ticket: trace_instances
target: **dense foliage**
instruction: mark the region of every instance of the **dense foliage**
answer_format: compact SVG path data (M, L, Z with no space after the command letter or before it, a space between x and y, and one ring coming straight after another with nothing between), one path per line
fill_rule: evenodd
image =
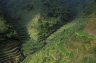
M0 60L4 59L2 61L9 60L9 56L12 61L13 61L14 58L12 57L15 57L15 60L19 60L19 58L23 56L20 55L23 55L21 51L21 47L25 56L29 56L24 60L24 63L64 63L79 63L79 61L82 63L94 63L96 57L94 56L93 56L95 52L94 51L95 46L90 45L91 41L95 40L95 37L90 35L84 31L84 27L89 21L87 20L90 20L90 22L94 22L95 19L88 19L89 17L91 18L96 17L96 1L94 0L75 0L77 1L71 0L7 0L9 1L4 0L0 1L0 9L1 11L2 8L3 12L0 11L0 51ZM90 56L91 52L88 51L92 51L92 54ZM18 63L18 62L19 61L15 62ZM95 26L94 23L93 25ZM78 61L75 60L77 59ZM5 48L4 46L5 44ZM85 52L84 50L85 48ZM32 53L32 57L31 55ZM79 46L76 46L77 45ZM75 53L77 54L74 54Z

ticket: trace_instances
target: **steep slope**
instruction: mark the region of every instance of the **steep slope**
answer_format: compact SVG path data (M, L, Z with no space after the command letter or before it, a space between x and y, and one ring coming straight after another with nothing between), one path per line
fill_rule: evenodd
M94 36L91 35L84 31L86 30L84 30L86 27L86 25L88 21L86 19L78 18L76 20L69 24L67 24L62 27L57 31L54 33L46 40L47 44L44 48L37 52L33 54L28 56L23 63L95 63L96 61L95 56L96 54L95 55L96 51L95 53L96 44L95 46L96 40L96 35Z
M7 0L9 1L4 0L0 0L0 7L4 12L5 17L9 24L10 23L12 25L19 35L22 42L27 42L23 44L23 48L25 55L29 55L32 53L33 53L35 54L31 56L28 56L28 59L25 59L24 63L50 63L48 62L53 63L69 63L67 62L71 63L71 61L74 63L79 63L79 59L81 63L95 62L95 58L94 53L92 53L92 56L91 56L89 51L92 49L92 52L94 51L93 48L95 48L95 46L90 45L91 41L95 39L95 37L90 35L88 31L90 30L83 30L85 24L86 24L88 16L93 13L95 14L95 3L90 5L89 4L95 0L75 0L77 1L71 0ZM90 56L88 57L82 56L85 54ZM89 42L86 46L85 42ZM78 61L75 61L76 58L78 58ZM77 44L75 44L71 42L75 42ZM89 47L89 49L87 50L86 48ZM77 17L81 17L82 18L77 18ZM77 53L77 55L73 54L76 53ZM87 31L88 33L84 32ZM43 49L41 48L46 47ZM92 32L91 32L92 34L94 33ZM77 48L77 49L74 48L78 47ZM73 21L72 23L70 22ZM69 23L71 24L66 24ZM80 51L80 56L79 54ZM85 27L87 27L86 25ZM28 41L27 39L28 37ZM37 52L35 53L33 52ZM85 43L82 43L83 42ZM77 45L79 46L76 46ZM84 50L85 49L85 52ZM61 52L58 52L59 51ZM88 60L89 59L91 60Z
M31 37L33 40L37 40L38 39L38 34L40 34L40 38L42 36L45 37L44 34L41 33L45 33L46 34L46 33L49 33L46 37L51 33L54 32L54 30L57 30L55 29L53 30L53 31L50 31L50 33L48 31L45 32L42 32L41 30L38 30L39 27L47 27L46 30L47 30L47 28L51 30L51 28L53 28L55 25L58 25L60 27L59 24L57 24L57 23L60 23L61 24L61 22L64 23L63 21L60 21L61 18L65 20L66 20L64 17L61 17L59 18L58 15L62 14L63 15L64 14L65 15L67 14L67 16L66 17L70 16L71 14L70 13L72 13L72 12L70 12L70 9L67 9L67 6L66 5L65 6L64 5L59 5L60 4L60 2L62 2L62 1L58 1L56 0L54 1L54 4L51 4L51 0L48 1L43 1L43 0L41 0L39 1L39 0L28 0L26 1L26 0L22 0L20 1L20 0L14 0L14 1L13 0L9 0L9 1L4 0L2 1L2 0L0 1L0 4L2 6L2 8L6 15L7 18L11 24L13 24L14 27L17 29L17 31L21 35L21 37L26 39L27 37L30 36L29 34L33 35ZM35 31L32 31L34 29L34 30L36 29L38 31L36 34L37 34L37 39L33 37L36 36L36 35L34 35L35 33L30 33L30 30L33 32ZM38 25L38 21L44 22L43 23L39 23L40 24L40 26L37 26ZM56 24L51 23L51 21L53 21L56 22ZM62 9L59 7L64 6L64 9ZM36 21L35 25L32 24ZM33 19L37 19L37 21ZM58 19L60 22L58 22ZM45 26L47 24L48 26ZM31 28L34 28L31 30ZM59 9L60 11L57 10ZM60 14L58 13L61 12ZM51 8L53 8L52 10ZM55 13L53 13L55 11ZM48 17L50 17L50 19ZM48 21L50 21L49 23ZM28 31L26 31L27 29ZM49 6L49 7L46 7ZM67 10L68 10L68 13ZM39 15L39 18L38 15ZM29 28L26 28L29 27ZM55 27L58 28L58 27ZM48 3L46 4L46 3ZM50 9L48 10L48 9ZM65 11L63 12L63 11ZM71 17L71 18L73 18ZM58 18L56 19L56 18ZM45 22L45 21L47 21ZM18 26L20 26L18 27ZM58 3L57 3L58 2ZM65 3L65 2L64 2ZM17 4L18 3L18 4ZM56 4L57 3L57 4ZM63 8L63 7L62 7ZM65 7L66 7L66 8ZM55 10L56 10L56 11ZM63 14L62 13L63 13ZM53 14L54 14L54 15ZM69 14L69 15L68 14ZM57 17L56 16L57 16ZM68 19L67 19L68 20ZM22 33L23 32L23 33Z
M29 44L31 41L31 46L36 47L35 50L37 47L37 49L42 47L44 46L42 41L46 39L48 36L54 32L64 24L68 22L69 21L71 21L75 16L77 14L72 11L74 10L70 10L72 9L68 7L72 5L68 5L64 3L68 3L68 2L60 0L61 1L57 0L53 0L55 1L49 0L13 0L15 1L11 0L8 1L4 0L0 0L0 6L4 12L4 13L6 17L5 17L10 24L15 28L20 37L22 42L26 42L24 45L24 47L28 46L26 44L27 43ZM37 44L41 46L39 47L35 46L33 46ZM29 40L29 41L27 40L28 38ZM28 51L27 53L29 53ZM55 3L52 3L53 2ZM38 44L39 43L41 44Z
M13 28L13 27L8 24L4 18L3 12L0 12L0 63L12 63L10 62L15 63L16 62L17 63L21 61L22 58L23 60L23 55L21 51L21 47L20 49L21 46L20 43L21 43L19 39L18 38L20 37L18 37L16 32ZM1 9L0 8L0 10L1 10Z
M0 0L0 4L7 17L7 18L12 25L13 23L13 25L17 30L17 32L22 36L20 37L24 39L21 40L28 38L26 37L32 36L30 37L34 40L39 40L37 39L41 40L42 39L43 41L44 37L50 36L49 35L52 33L57 29L64 24L66 24L64 23L70 20L68 19L72 20L78 12L79 10L77 9L81 9L81 7L87 3L92 2L89 0L84 0L84 1L79 0L73 1L75 0L26 0L28 1L24 0L13 0L15 1L11 0L7 1L5 0L1 1L3 0ZM41 29L42 29L47 31L44 32L41 30ZM36 33L31 33L30 31L34 32ZM37 19L37 21L35 20L33 19ZM40 21L40 23L37 22ZM33 29L35 31L32 31ZM53 30L51 29L54 28ZM33 24L34 22L34 26ZM56 23L53 23L54 22ZM39 23L39 26L38 25ZM41 28L40 27L43 27ZM32 30L31 29L32 27ZM29 31L26 31L27 30ZM48 32L49 31L51 32ZM34 38L35 37L37 38Z
M96 47L96 34L95 36L96 30L95 31L96 24L95 26L96 22L95 24L96 12L95 7L96 3L95 5L96 2L94 2L89 5L87 5L85 6L82 14L80 14L79 18L75 18L72 22L63 26L55 32L49 36L46 40L47 45L39 51L35 52L37 53L31 54L21 63L95 63L96 61L96 55L95 57L96 53L95 49Z
M76 16L77 18L80 13L81 15L81 9L83 12L83 6L92 2L87 0L86 1L82 1L84 2L78 0L76 1L70 1L72 2L68 1L64 0L65 1L59 0L44 0L44 1L42 0L41 3L40 12L33 16L33 18L29 23L27 27L29 35L30 35L31 39L31 40L25 43L24 45L24 49L28 55L29 53L28 51L32 52L31 51L31 49L33 53L35 51L33 50L38 50L40 49L46 44L44 40L47 40L45 39L57 30L63 25L67 23L72 21ZM73 4L69 4L71 3L73 2ZM79 3L81 4L78 4ZM27 47L29 48L26 48Z

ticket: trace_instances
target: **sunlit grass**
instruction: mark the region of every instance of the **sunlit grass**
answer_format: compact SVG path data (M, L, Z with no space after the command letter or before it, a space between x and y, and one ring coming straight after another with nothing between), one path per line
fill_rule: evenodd
M85 32L84 31L85 26L87 21L82 21L82 19L78 19L72 23L75 25L68 24L60 28L57 32L53 33L53 35L52 35L46 40L48 43L48 45L39 51L27 57L25 61L23 62L28 63L95 63L96 61L95 53L96 53L94 48L96 48L96 45L94 43L96 42L95 39L91 39L95 37L93 36L92 35L90 39L89 37L91 36L89 35ZM74 24L75 23L77 24Z

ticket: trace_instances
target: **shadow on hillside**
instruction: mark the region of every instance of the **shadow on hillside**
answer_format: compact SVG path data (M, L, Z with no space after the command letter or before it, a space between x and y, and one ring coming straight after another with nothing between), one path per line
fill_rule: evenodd
M23 40L29 37L28 32L26 26L29 22L31 19L32 21L32 16L35 16L33 15L34 13L35 10L35 14L36 13L40 12L39 11L39 7L36 6L39 6L39 3L35 1L33 2L32 0L23 0L19 1L21 0L17 0L11 1L13 0L5 1L7 0L2 0L1 2L0 0L0 5L1 5L3 12L4 10L5 16L5 17L12 26L14 26L14 27L18 33L19 35L22 39ZM37 5L33 6L34 2L35 3ZM32 9L36 9L34 10Z
M41 5L42 2L39 2L38 0L35 0L35 1L34 0L8 0L7 2L6 0L0 0L0 6L2 11L3 10L5 16L5 18L8 21L9 24L11 24L13 27L15 29L20 37L21 41L24 42L26 39L30 38L29 34L28 34L28 29L27 29L27 26L36 14L37 15L39 12L41 14L45 13L44 15L46 15L47 14L47 16L49 16L49 19L55 17L55 18L59 16L59 14L62 16L60 17L62 21L62 23L60 24L59 23L55 24L53 27L49 27L51 31L52 32L47 34L47 36L43 36L44 38L41 37L39 39L45 40L49 36L53 33L58 30L59 28L62 27L62 25L64 25L65 23L64 21L68 21L66 23L68 23L69 21L72 21L78 15L78 10L70 5L68 5L70 7L68 8L70 11L69 12L70 14L67 16L65 15L65 13L62 14L63 11L62 10L60 10L60 13L58 13L58 9L56 9L57 12L54 12L55 11L54 9L51 9L49 10L51 4L53 3L51 2L51 4L50 5L49 4L47 4L47 2L43 2L44 3L44 5ZM40 47L37 48L35 47L33 47L33 49L32 50L36 50L37 52L38 48L40 49L40 47L42 47L39 43ZM64 2L61 2L62 3L61 6L63 7L64 5L62 5ZM57 8L55 7L52 4L53 8ZM44 47L46 43L44 43ZM45 8L42 10L42 8ZM45 10L48 10L45 12ZM49 11L52 10L52 12ZM48 11L49 13L46 13ZM54 15L54 13L57 13ZM60 3L58 5L60 5ZM42 7L42 6L44 6L44 7ZM48 9L47 7L49 7ZM48 30L48 32L50 31ZM49 1L49 0L46 0ZM58 2L56 3L57 4ZM56 29L53 29L56 28ZM52 31L52 30L54 30ZM54 2L54 1L53 1ZM50 3L50 2L49 2ZM57 6L57 5L56 5ZM41 6L41 7L40 7ZM45 9L46 8L46 9ZM61 9L62 9L62 8ZM53 13L52 12L53 12ZM64 18L64 19L63 19ZM66 18L67 18L67 19ZM43 30L42 30L43 31ZM36 44L37 45L37 44Z
M43 14L45 18L49 16L49 19L52 18L60 16L60 17L62 21L63 22L59 23L61 21L59 21L53 26L48 28L49 30L48 29L46 33L47 35L46 37L43 33L42 35L43 37L38 38L44 43L43 39L44 40L46 40L46 38L56 31L65 24L65 20L67 24L68 22L73 20L76 16L78 14L78 10L74 7L70 6L72 5L66 4L67 5L68 5L67 7L64 6L65 4L62 4L67 2L64 2L61 0L60 1L62 1L63 2L58 3L59 1L57 2L56 5L53 6L53 5L54 1L50 3L52 4L50 4L49 0L47 0L48 2L45 1L45 0L40 2L37 0L7 0L9 1L4 0L0 0L0 7L2 7L2 11L3 9L5 15L5 19L9 20L8 21L13 27L17 32L19 35L20 39L22 42L23 43L29 38L31 37L29 36L27 26L34 16L38 14L39 12L39 14ZM61 5L61 7L65 7L64 9L66 9L68 7L68 14L63 13L62 8L59 7L59 8L56 7L59 5ZM42 43L38 44L41 46L36 48L35 45L32 50L36 50L36 51L40 49L40 47L41 47L43 46L39 44L43 44ZM41 4L43 2L42 6ZM38 45L37 42L36 45ZM51 7L52 5L52 8L49 7ZM45 30L40 30L43 31ZM57 3L59 4L57 5ZM54 9L55 7L56 9ZM54 11L56 10L56 12ZM61 11L58 11L59 10ZM44 45L45 47L45 44Z

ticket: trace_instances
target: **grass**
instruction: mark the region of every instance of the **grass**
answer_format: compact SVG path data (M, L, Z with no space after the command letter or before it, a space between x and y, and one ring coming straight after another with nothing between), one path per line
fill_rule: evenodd
M40 1L36 0L37 1L33 0L31 1L27 1L23 3L18 1L13 1L10 3L8 4L11 5L7 7L10 7L9 12L12 18L16 18L18 20L17 27L18 28L24 30L26 27L27 31L22 31L24 32L28 32L28 33L30 36L31 40L27 41L23 46L24 46L24 53L28 54L28 57L22 62L25 63L95 63L96 61L95 57L96 49L95 51L96 45L96 37L92 35L88 34L90 33L94 34L94 31L93 33L88 30L85 31L86 20L84 20L85 18L82 19L78 18L76 19L72 22L63 26L55 32L49 36L46 40L47 45L43 48L41 50L42 43L36 42L36 40L38 40L39 35L38 35L39 33L43 35L47 34L48 33L56 28L56 26L58 27L59 24L63 24L58 22L60 22L59 18L57 24L56 25L54 24L55 22L57 19L55 18L56 20L52 19L49 19L48 23L41 24L45 27L43 31L42 28L44 27L41 27L41 30L38 23L41 17L42 16L37 13L41 13L42 15L41 9L43 7ZM95 12L95 8L96 8L95 4L92 4L92 5L85 9L85 10L89 10L86 12L86 15L88 15ZM2 22L2 19L0 19L0 32L2 32L7 29L7 26L6 28L5 23ZM51 28L53 29L49 31L44 25L48 25L51 24L50 27L52 27L54 25L55 25L54 28ZM42 11L46 11L42 13L46 14L49 12L50 13L49 14L47 15L51 15L50 12L51 9L46 9L47 11L43 10ZM40 50L33 54L30 54L33 50L33 49L36 50L36 48L40 49ZM59 11L61 15L62 17L62 12L61 12L62 10L63 12L62 7L60 11L57 9L59 8L55 9L57 11L56 14L58 15L58 13ZM57 5L54 0L54 3L56 4L52 4L53 9L54 8L54 5L59 6L59 2ZM10 35L12 34L8 34L8 37L12 36ZM18 2L18 4L14 5L14 4ZM46 5L46 1L44 6L47 8L45 5ZM43 22L48 22L44 20L43 20ZM51 12L53 12L55 11L53 10ZM64 14L63 16L66 18ZM23 34L21 30L21 34ZM46 36L42 37L44 38ZM23 4L25 5L20 5ZM21 28L18 27L20 26ZM90 32L85 32L88 31ZM40 38L41 40L41 35ZM65 13L67 13L66 11ZM57 3L57 0L56 1ZM11 12L12 11L14 12ZM34 43L35 42L37 43Z
M81 17L81 19L77 18L77 19L70 23L65 25L59 29L57 30L59 31L57 31L48 37L46 41L47 43L47 45L39 51L33 54L31 54L21 63L95 63L96 61L95 53L96 53L95 49L96 47L95 42L96 44L96 39L92 39L96 36L89 35L87 32L84 31L85 26L87 22L87 20L86 22L84 18L84 21Z
M7 26L3 18L1 16L0 18L0 33L1 33L7 30L8 28L8 24Z

